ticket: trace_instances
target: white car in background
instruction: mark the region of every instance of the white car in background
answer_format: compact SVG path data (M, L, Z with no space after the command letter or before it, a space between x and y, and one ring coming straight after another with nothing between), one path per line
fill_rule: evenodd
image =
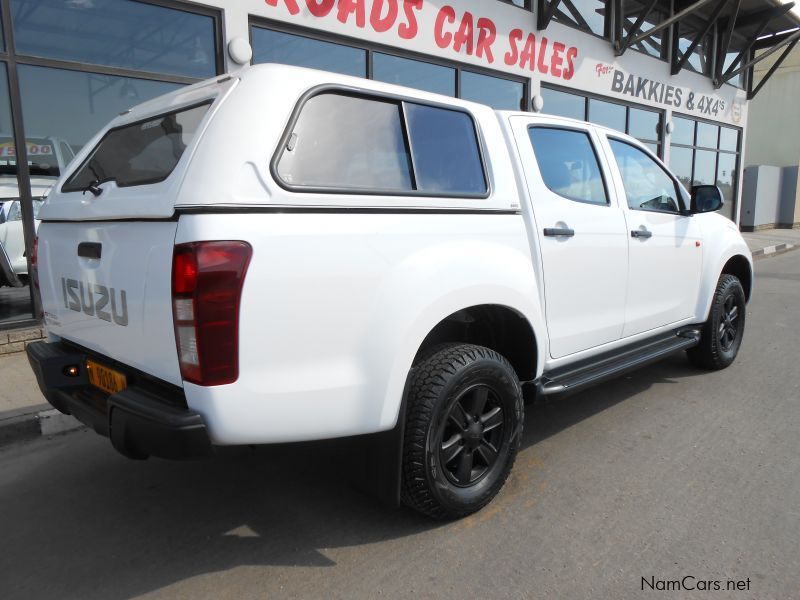
M9 135L0 135L0 285L20 286L26 284L28 277L28 265L25 250L21 204L17 178L16 152L13 140ZM49 189L57 180L61 172L74 156L72 149L66 142L57 138L28 138L27 145L34 218L37 217L39 209ZM38 228L38 218L34 224Z

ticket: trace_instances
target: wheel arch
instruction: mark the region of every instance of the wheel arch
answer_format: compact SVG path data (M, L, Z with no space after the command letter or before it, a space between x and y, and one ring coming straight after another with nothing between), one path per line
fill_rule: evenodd
M744 290L745 295L745 299L748 303L751 297L753 280L753 275L750 261L744 255L738 254L728 259L722 268L720 275L729 274L738 278Z

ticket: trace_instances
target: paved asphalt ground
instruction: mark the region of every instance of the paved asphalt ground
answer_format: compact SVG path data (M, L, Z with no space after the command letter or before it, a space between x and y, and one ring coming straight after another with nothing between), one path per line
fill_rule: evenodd
M405 510L386 510L342 482L344 454L336 443L239 451L206 462L176 463L154 460L137 464L117 456L106 440L85 431L19 445L0 452L0 598L52 599L205 598L234 599L296 597L339 598L420 597L463 598L800 598L800 336L800 253L791 253L757 262L757 293L749 309L745 342L737 363L727 371L707 374L692 370L681 355L555 404L528 409L524 447L505 490L485 511L459 522L436 524ZM708 580L749 580L749 591L642 591L642 578L669 579Z

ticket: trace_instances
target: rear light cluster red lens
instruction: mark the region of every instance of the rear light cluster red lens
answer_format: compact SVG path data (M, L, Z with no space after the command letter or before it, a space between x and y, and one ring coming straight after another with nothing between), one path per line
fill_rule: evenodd
M243 283L252 254L252 247L244 241L207 241L176 245L174 252L172 290L174 326L181 371L183 379L199 385L209 386L233 383L238 377L238 348L239 310Z

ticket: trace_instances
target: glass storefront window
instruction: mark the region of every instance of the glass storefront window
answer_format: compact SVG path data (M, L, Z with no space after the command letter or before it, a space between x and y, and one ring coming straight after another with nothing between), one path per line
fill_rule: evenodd
M673 130L671 134L671 142L674 144L694 145L694 130L695 122L689 119L677 117L673 117L672 121L673 125Z
M716 152L704 150L695 150L694 168L693 185L699 185L703 184L710 185L714 185L716 180L715 174L717 153Z
M727 151L736 152L738 148L738 130L726 127L721 127L719 149Z
M461 97L465 99L486 104L498 110L524 110L524 85L519 82L480 74L467 71L463 71L461 75Z
M216 49L213 17L146 3L123 0L11 0L12 21L16 51L20 54L114 67L119 67L163 74L202 78L213 77L216 73Z
M30 289L27 283L28 271L20 203L11 115L6 64L0 62L0 245L4 251L0 256L0 260L8 262L0 270L0 325L32 318L32 309ZM10 281L3 274L5 268L11 268L22 287L15 287L18 281Z
M626 132L626 106L594 99L589 99L589 121L593 123L605 126L622 132Z
M735 181L737 165L736 154L720 153L718 160L716 185L720 188L726 203L720 211L729 218L733 218L733 207L735 200L734 196L735 190Z
M693 150L690 148L677 147L672 147L670 153L670 168L687 190L690 192L692 185Z
M179 84L26 65L18 65L18 71L23 109L23 122L27 136L51 140L55 143L65 142L75 152L116 115L132 106L181 87ZM52 184L56 177L32 177L31 185L39 191ZM58 90L58 110L53 110L53 90Z
M546 88L542 88L540 93L544 101L543 112L548 114L581 120L585 120L586 116L586 100L583 96Z
M702 122L697 122L697 128L696 145L701 147L717 149L718 143L719 126L709 124Z
M660 114L656 112L641 109L629 108L629 119L628 134L641 140L651 140L655 141L659 140L660 134Z
M605 35L605 16L608 12L605 0L563 0L559 3L554 16L554 20L589 32L601 37Z
M373 53L373 79L385 82L414 88L434 93L455 96L456 91L455 82L455 69L425 62L379 53Z
M254 64L269 62L312 68L360 77L366 77L367 53L362 49L277 31L253 26L251 32Z

